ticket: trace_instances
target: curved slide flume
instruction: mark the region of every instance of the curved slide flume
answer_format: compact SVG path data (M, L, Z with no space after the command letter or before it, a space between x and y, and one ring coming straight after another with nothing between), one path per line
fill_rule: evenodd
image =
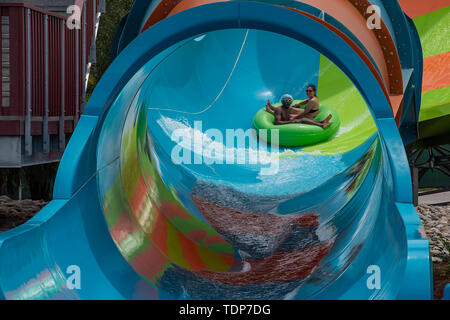
M29 222L0 236L0 293L6 299L188 299L430 299L431 293L428 241L422 237L421 223L411 203L409 170L397 124L401 118L398 96L407 94L386 83L401 79L384 72L389 69L377 53L378 39L360 41L345 23L345 15L326 12L319 1L280 1L275 4L242 1L210 3L176 3L164 13L159 9L165 3L151 2L138 24L131 11L122 27L116 38L123 47L112 50L120 53L102 78L88 103L60 164L54 190L54 200ZM251 130L253 116L270 99L275 102L285 92L304 99L304 89L311 83L316 85L321 103L333 107L339 114L341 125L337 134L325 142L307 147L283 148L263 144ZM147 29L129 44L130 28ZM78 272L82 275L78 284L72 275Z

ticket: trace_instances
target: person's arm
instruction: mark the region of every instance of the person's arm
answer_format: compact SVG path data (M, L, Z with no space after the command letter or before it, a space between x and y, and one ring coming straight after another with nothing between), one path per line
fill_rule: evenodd
M302 105L304 105L308 103L309 99L304 99L306 100L301 100L301 101L294 105L294 107L298 107L297 108L301 106Z
M270 113L274 114L275 110L275 108L272 104L271 106L270 99L268 99L268 101L266 105L266 111Z
M311 112L313 105L314 107L314 103L313 101L309 101L306 105L306 107L304 109L304 114L307 114Z

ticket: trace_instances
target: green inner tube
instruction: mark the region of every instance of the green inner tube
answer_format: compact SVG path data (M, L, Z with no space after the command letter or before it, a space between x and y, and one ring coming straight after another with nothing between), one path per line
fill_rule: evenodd
M313 119L317 121L323 121L330 113L332 116L330 122L334 123L325 130L323 128L315 125L295 123L290 124L278 125L274 125L274 115L265 111L265 107L257 112L253 120L253 125L259 135L259 129L267 129L267 142L271 143L271 130L278 129L279 131L279 145L286 147L296 147L314 144L328 140L331 137L338 131L340 124L339 114L333 109L326 106L320 105L319 114ZM273 105L276 106L281 106L281 102ZM299 102L299 100L293 101L293 105Z

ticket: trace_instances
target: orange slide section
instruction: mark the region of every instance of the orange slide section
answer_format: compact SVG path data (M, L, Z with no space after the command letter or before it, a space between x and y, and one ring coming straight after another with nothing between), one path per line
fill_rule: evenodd
M445 52L437 55L425 58L423 68L424 72L423 77L423 86L422 91L424 92L442 88L450 86L450 52Z

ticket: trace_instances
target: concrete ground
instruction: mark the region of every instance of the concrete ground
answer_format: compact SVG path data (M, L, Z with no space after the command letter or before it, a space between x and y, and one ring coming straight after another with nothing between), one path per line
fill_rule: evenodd
M431 194L422 194L422 196L419 192L419 196L418 201L419 205L428 204L446 204L450 203L450 191L446 191L446 192L435 193Z

